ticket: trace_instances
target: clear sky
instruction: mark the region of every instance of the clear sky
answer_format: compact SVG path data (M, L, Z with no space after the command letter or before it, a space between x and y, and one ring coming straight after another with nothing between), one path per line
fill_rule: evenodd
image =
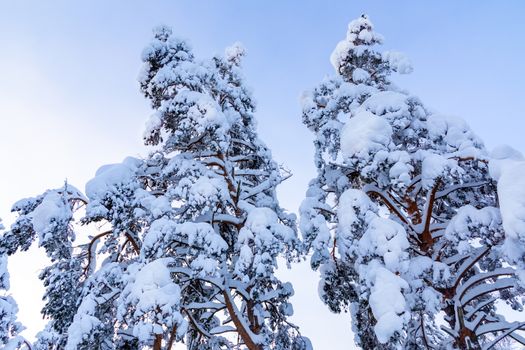
M328 58L338 41L345 36L347 22L363 13L368 13L377 30L386 37L384 48L405 52L412 60L415 70L410 76L393 77L397 83L422 99L427 106L439 112L463 117L485 141L488 149L504 142L524 151L525 71L525 2L521 1L245 1L154 1L109 0L74 1L0 1L0 215L7 224L12 218L8 212L13 201L62 185L65 179L81 189L100 165L123 160L124 156L146 154L141 142L142 128L151 111L139 92L136 80L140 66L140 52L151 36L151 27L160 24L172 25L175 33L189 40L198 56L210 56L236 41L242 42L249 52L244 64L247 83L252 87L257 101L260 135L273 151L275 158L293 171L294 176L279 188L280 201L288 210L297 211L308 181L314 176L312 137L301 122L299 99L302 91L314 87L324 76L334 73ZM304 264L281 274L295 284L295 321L318 349L353 349L349 315L331 315L317 299L317 275ZM42 260L38 252L32 251L10 260L13 292L20 306L20 318L29 327L28 335L35 333L41 325L39 312L42 287L35 280Z

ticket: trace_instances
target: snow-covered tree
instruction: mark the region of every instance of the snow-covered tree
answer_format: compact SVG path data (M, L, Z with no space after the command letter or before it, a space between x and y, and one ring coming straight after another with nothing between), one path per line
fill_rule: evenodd
M289 264L300 252L294 216L285 212L276 201L275 187L289 175L272 160L270 152L257 136L254 117L254 102L242 79L240 64L244 51L240 45L227 48L225 55L197 62L187 43L174 37L167 26L155 29L153 42L143 51L144 67L139 79L141 88L155 110L147 124L144 141L154 149L146 160L128 158L122 163L102 167L86 187L88 202L84 222L89 223L108 223L107 229L92 237L87 247L87 277L78 310L70 327L67 349L99 348L103 349L130 348L172 349L176 342L184 342L188 349L309 349L309 343L287 319L293 312L289 299L293 292L292 286L279 280L275 275L278 257L284 257ZM103 256L105 260L96 263L96 256Z
M303 98L303 121L315 136L315 162L318 174L311 182L301 209L300 227L306 244L312 253L311 266L321 271L320 296L333 312L351 311L356 343L364 349L435 348L486 349L508 336L525 345L525 340L517 331L525 329L525 323L507 321L498 312L497 304L503 302L520 311L525 279L523 264L525 236L522 232L522 208L515 204L514 225L507 222L501 188L489 173L490 159L481 141L462 120L430 113L417 98L396 87L389 79L392 72L409 73L412 69L408 60L398 52L380 52L377 47L383 40L365 15L349 23L347 37L338 44L331 57L337 75L327 78ZM509 236L521 248L510 251Z
M50 190L39 196L18 201L11 209L19 215L10 230L5 233L0 241L0 251L10 256L18 251L26 251L37 238L39 247L43 247L52 264L43 269L39 276L45 286L44 305L42 312L43 316L49 320L46 330L39 333L34 348L39 349L63 349L67 335L67 330L72 321L78 305L82 271L81 264L81 259L74 255L72 241L76 238L72 227L74 210L85 202L83 195L71 185L66 184L63 188Z
M10 287L9 280L9 273L7 267L7 254L0 248L0 348L8 350L26 348L26 343L23 337L18 334L23 330L23 326L17 320L18 307L13 297L7 294ZM0 219L0 230L4 229Z

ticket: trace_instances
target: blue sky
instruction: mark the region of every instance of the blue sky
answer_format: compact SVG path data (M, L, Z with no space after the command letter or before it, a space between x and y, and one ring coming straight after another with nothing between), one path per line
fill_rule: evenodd
M294 175L279 191L281 203L293 212L297 210L309 179L314 176L311 136L301 122L299 98L303 91L313 87L325 76L334 73L328 59L337 42L344 38L348 21L366 12L386 39L384 48L402 51L411 58L415 69L411 75L394 77L394 81L422 99L426 106L442 113L464 117L490 148L503 142L525 151L524 129L525 31L525 2L515 1L227 1L18 1L0 0L0 161L2 172L0 184L0 217L10 222L9 209L14 200L39 193L47 188L60 186L65 179L82 189L100 165L122 160L125 156L145 154L141 139L142 128L151 111L139 92L136 80L140 66L140 52L150 38L152 27L160 23L170 25L182 38L187 38L199 57L211 56L236 41L242 42L248 53L244 63L247 84L252 87L257 102L260 135L273 151L275 158L293 171ZM296 321L320 349L351 348L349 315L331 316L316 299L317 277L303 265L282 274L296 285ZM41 258L35 251L10 261L13 271L13 292L19 301L22 319L33 333L38 327L39 285L34 285Z

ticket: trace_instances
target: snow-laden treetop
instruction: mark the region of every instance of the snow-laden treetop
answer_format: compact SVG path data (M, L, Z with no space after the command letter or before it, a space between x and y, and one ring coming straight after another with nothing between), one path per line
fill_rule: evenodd
M412 72L412 66L409 60L403 55L393 51L381 53L374 51L373 46L377 44L382 44L383 40L383 36L375 32L373 24L365 14L349 23L346 38L338 43L331 55L330 60L335 70L340 74L350 76L357 82L363 82L371 78L378 81L384 79L383 72L387 69L404 74Z

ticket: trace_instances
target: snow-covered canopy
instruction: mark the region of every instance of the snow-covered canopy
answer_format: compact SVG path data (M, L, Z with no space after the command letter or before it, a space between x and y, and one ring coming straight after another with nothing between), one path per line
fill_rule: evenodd
M379 51L384 37L376 33L368 17L362 16L349 24L346 38L337 45L330 59L337 74L326 78L313 90L302 95L303 121L315 136L315 163L319 174L311 182L301 209L301 228L305 242L312 252L311 265L321 271L320 296L332 311L351 310L357 345L381 349L439 347L443 343L464 349L467 343L491 345L494 337L510 335L514 340L525 344L525 338L512 332L525 326L505 321L494 302L499 298L518 310L523 309L519 297L522 293L525 262L525 161L519 152L499 148L490 157L482 142L461 118L430 113L419 99L396 87L389 78L392 73L410 73L412 69L408 60L400 53ZM446 326L439 327L436 322L444 312Z

